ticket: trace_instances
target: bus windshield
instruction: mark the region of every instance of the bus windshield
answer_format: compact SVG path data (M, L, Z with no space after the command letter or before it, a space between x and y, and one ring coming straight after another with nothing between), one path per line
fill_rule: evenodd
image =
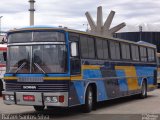
M9 53L8 57L7 70L8 73L65 73L67 68L66 66L67 58L66 54L67 54L65 45L36 45L32 46L10 46L8 49Z
M52 42L65 41L65 38L64 33L51 31L41 31L37 32L36 31L32 32L25 32L13 33L8 36L8 43L18 43L33 42Z
M8 53L7 58L8 56L7 67L7 73L64 73L66 72L67 56L67 51L65 43L65 35L63 32L53 31L23 31L25 32L21 32L13 33L9 34L8 39L9 46L8 47Z

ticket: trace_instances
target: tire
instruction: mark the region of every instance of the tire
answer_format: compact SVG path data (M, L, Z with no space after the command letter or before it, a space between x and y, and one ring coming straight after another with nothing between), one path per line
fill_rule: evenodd
M40 111L44 111L45 106L33 106L36 112L37 110L39 112Z
M147 85L146 81L143 81L142 85L141 90L140 98L143 99L147 97Z
M87 89L85 97L85 103L83 107L83 111L84 113L88 113L92 111L93 107L93 102L94 104L93 97L93 91L91 86L90 85Z

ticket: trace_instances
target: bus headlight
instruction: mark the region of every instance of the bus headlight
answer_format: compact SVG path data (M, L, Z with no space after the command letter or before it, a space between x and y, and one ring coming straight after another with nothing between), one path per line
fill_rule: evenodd
M4 100L9 101L14 101L14 95L4 95Z
M10 100L13 101L14 101L14 96L12 95L10 95Z
M5 95L4 99L5 97L5 100L9 101L10 99L9 95Z

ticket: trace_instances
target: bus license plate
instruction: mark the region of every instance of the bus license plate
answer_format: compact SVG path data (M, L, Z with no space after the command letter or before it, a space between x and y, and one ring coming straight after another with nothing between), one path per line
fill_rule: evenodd
M35 96L33 95L23 95L23 100L26 101L35 101Z

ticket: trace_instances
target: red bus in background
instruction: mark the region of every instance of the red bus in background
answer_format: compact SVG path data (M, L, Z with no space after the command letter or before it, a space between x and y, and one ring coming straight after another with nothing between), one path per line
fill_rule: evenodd
M5 85L3 78L5 73L6 67L6 63L7 49L7 45L5 44L0 44L0 95L2 95L2 90L3 92L5 86L4 83Z

